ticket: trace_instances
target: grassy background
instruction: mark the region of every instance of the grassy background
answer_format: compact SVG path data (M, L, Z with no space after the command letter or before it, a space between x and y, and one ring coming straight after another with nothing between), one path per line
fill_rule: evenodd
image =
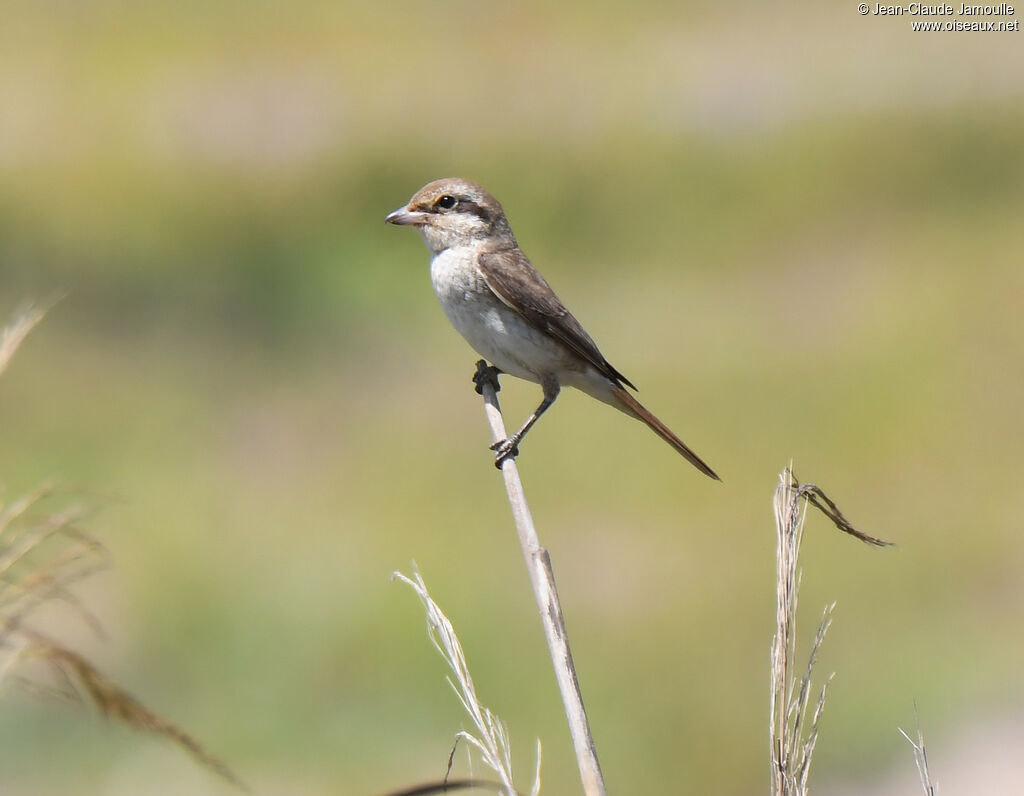
M701 478L644 428L577 394L566 394L524 448L523 477L543 539L553 555L583 687L609 787L615 793L757 793L766 783L768 654L774 611L771 491L785 462L827 489L857 524L900 545L894 552L867 550L812 519L804 549L806 637L824 601L839 600L820 670L837 672L811 782L858 778L913 761L895 726L910 726L917 698L936 774L958 726L1022 710L1021 570L1024 234L1024 50L1020 33L912 33L908 18L860 17L853 4L809 11L798 5L545 3L96 3L8 2L0 37L0 306L5 317L23 300L65 296L26 344L0 385L0 478L11 496L51 476L106 506L94 523L119 565L84 588L111 638L72 637L102 668L225 757L259 794L367 794L441 775L460 716L426 640L416 599L387 578L414 559L461 634L483 700L510 723L521 775L532 771L533 738L544 741L544 793L574 793L575 764L479 404L469 381L475 357L446 323L428 286L426 252L413 233L385 227L382 218L428 179L455 174L479 180L500 196L523 246L648 405L724 476L722 486ZM77 712L11 695L0 712L0 770L8 793L230 793L177 751ZM511 425L536 404L536 388L510 382L501 396Z

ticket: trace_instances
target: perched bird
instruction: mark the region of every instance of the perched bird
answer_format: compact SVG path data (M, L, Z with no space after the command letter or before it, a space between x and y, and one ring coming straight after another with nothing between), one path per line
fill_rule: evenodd
M499 202L482 187L465 179L449 178L430 182L413 195L407 205L387 215L387 223L416 226L431 254L431 282L449 320L475 350L501 372L540 384L544 399L516 433L491 447L497 452L496 465L518 454L518 445L529 429L556 399L562 386L572 386L642 421L703 473L720 481L714 471L677 436L624 388L637 388L608 362L587 333L521 251Z

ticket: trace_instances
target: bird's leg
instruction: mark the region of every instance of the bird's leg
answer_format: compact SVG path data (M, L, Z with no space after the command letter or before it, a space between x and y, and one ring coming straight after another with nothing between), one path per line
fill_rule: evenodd
M531 414L521 428L511 436L489 447L496 452L495 465L500 469L503 462L507 459L516 457L519 452L518 445L529 430L540 417L555 401L560 391L560 385L554 376L543 377L541 384L544 397L537 409Z
M471 379L475 384L475 390L477 394L483 395L483 387L485 383L490 383L493 387L496 393L501 390L498 377L501 372L498 368L493 365L488 365L485 360L481 359L476 364L476 371Z

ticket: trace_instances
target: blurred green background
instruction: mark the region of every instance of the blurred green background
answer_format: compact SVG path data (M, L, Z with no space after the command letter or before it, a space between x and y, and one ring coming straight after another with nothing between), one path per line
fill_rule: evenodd
M149 704L193 733L261 794L369 794L441 776L462 717L426 638L417 599L388 576L414 560L460 633L483 701L509 723L521 782L528 788L535 737L544 743L544 794L578 793L576 766L478 397L469 381L475 356L447 324L429 287L427 253L415 233L384 226L383 217L430 179L458 174L481 182L502 200L521 244L646 403L723 476L723 485L703 478L643 427L578 393L566 393L525 445L520 468L542 539L552 553L585 696L610 792L752 794L767 787L768 650L774 625L773 487L784 464L823 486L861 528L899 543L894 551L869 550L812 517L804 546L803 636L809 638L826 601L839 601L818 673L836 671L811 783L872 782L891 769L912 775L912 754L895 727L912 728L915 698L939 781L964 729L994 719L1022 727L1024 373L1024 33L911 33L909 18L860 17L854 5L664 3L278 2L5 2L0 38L0 312L63 296L0 381L0 480L11 497L50 477L103 508L91 525L111 549L117 566L80 589L110 635L102 642L57 616L53 628ZM175 749L65 706L9 693L0 712L0 766L5 794L232 793ZM537 387L507 380L502 396L508 425L517 425L540 397Z

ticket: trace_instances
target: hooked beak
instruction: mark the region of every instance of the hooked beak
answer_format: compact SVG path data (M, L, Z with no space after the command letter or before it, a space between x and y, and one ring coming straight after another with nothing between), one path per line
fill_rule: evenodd
M406 206L401 208L397 209L386 216L385 222L397 225L410 225L419 226L427 223L426 214L419 211L412 211Z

